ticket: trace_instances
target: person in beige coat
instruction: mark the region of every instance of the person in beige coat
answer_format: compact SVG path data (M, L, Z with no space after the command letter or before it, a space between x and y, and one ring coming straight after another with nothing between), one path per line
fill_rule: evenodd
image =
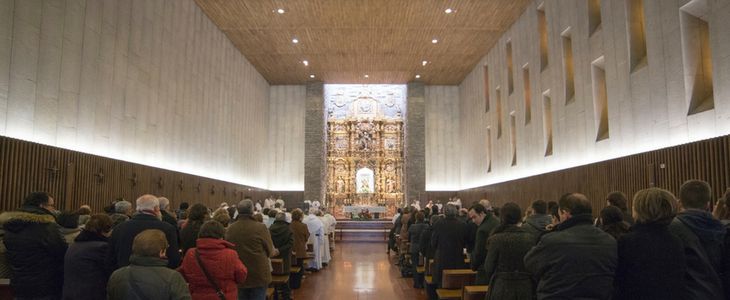
M269 262L269 258L278 255L278 250L274 248L270 233L264 224L256 221L253 217L253 202L249 199L245 199L238 203L237 209L239 214L235 222L231 224L228 228L225 239L235 245L234 249L238 254L239 258L248 269L248 278L243 284L239 284L238 299L247 299L264 300L266 296L266 290L271 281L271 267Z

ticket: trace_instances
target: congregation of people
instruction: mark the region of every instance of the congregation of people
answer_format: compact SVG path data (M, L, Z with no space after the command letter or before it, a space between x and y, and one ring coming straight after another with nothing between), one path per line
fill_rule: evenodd
M403 276L413 276L414 288L426 288L429 299L438 297L433 291L441 288L444 269L471 269L475 273L474 285L487 286L486 299L660 299L694 300L730 299L730 189L714 202L710 184L699 180L689 180L681 186L678 197L664 189L650 188L639 191L633 197L630 208L628 198L621 192L612 192L606 196L607 205L599 212L595 211L589 199L581 193L566 193L557 201L535 200L524 210L513 201L496 208L487 200L482 200L466 209L451 202L441 208L431 203L421 210L410 207L400 209L395 217L389 248L400 253L398 263ZM432 260L430 286L418 272L418 266Z
M120 198L104 209L105 213L93 214L91 207L85 205L75 212L60 212L56 210L54 197L46 192L33 192L26 196L19 210L0 213L0 278L9 278L15 299L251 299L262 300L267 298L267 291L272 283L273 259L282 260L283 274L289 277L285 284L276 285L275 299L292 300L291 289L299 288L302 278L327 266L331 259L330 251L335 247L328 240L334 233L336 219L323 207L311 208L305 212L299 209L286 210L284 200L268 198L262 203L247 198L232 206L224 203L213 209L201 204L181 203L178 210L173 210L168 198L151 195L141 195L134 204Z

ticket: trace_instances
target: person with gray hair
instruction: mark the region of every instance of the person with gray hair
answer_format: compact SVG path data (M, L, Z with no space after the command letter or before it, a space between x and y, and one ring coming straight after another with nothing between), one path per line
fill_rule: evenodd
M113 223L113 228L120 224L130 219L132 212L132 204L126 200L122 200L114 203L114 213L110 215Z
M129 261L132 250L133 241L136 235L145 230L150 229L156 229L162 231L165 235L169 246L166 251L167 265L171 268L176 268L179 264L181 259L179 249L177 231L174 225L161 221L160 202L156 196L147 194L139 197L136 201L137 207L136 206L137 213L131 219L116 226L112 232L110 240L110 247L111 253L110 258L112 265L116 268L123 267L129 265Z
M265 299L266 295L266 290L271 282L271 269L269 258L278 255L278 251L273 244L271 235L265 225L255 220L253 216L254 210L253 200L249 199L244 199L237 204L238 215L236 221L229 226L226 235L225 239L235 245L234 249L237 253L239 258L248 269L248 277L244 283L238 286L238 299Z
M174 226L175 227L177 227L177 220L173 212L170 211L170 200L164 197L159 197L159 203L162 220L163 221L168 223Z
M449 204L444 209L445 218L433 225L433 231L430 243L435 250L433 280L439 289L441 286L442 272L446 269L463 269L467 268L464 258L464 250L469 238L467 225L456 218L458 214L458 209L456 206Z
M290 228L288 223L286 221L286 214L283 212L278 212L275 216L273 224L269 228L274 247L279 250L279 254L275 257L283 259L283 270L279 270L288 275L290 272L291 260L291 256L294 240L293 233ZM278 296L277 299L289 300L291 291L288 284L280 285L275 288Z

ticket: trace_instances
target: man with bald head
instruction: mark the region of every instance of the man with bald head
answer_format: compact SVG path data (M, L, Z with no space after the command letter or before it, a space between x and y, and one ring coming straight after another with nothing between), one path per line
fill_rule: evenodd
M525 267L539 280L537 288L537 299L610 299L613 288L613 281L617 263L617 244L613 237L593 225L593 220L591 203L584 195L577 193L563 195L559 202L559 213L561 222L553 232L543 235L538 244L527 253L524 258Z
M129 221L124 222L116 226L113 231L110 240L110 253L109 257L113 266L117 268L129 265L129 260L132 250L133 239L141 232L148 229L157 229L165 233L166 238L169 245L166 252L166 257L168 261L168 267L173 268L177 267L180 262L180 256L176 228L172 225L162 221L162 217L159 199L153 195L146 194L139 197L136 201L136 212Z

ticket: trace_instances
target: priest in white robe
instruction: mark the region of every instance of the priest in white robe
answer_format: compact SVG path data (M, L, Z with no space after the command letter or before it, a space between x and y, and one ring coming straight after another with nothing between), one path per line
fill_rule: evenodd
M324 233L324 226L322 222L315 214L318 210L311 207L309 214L304 218L302 222L307 225L310 235L308 243L313 245L313 252L314 258L309 261L308 269L314 269L318 270L322 268L322 261L321 250L323 243Z
M316 215L323 224L323 229L324 235L321 242L320 253L322 260L322 264L329 264L331 259L330 248L329 237L328 239L329 231L329 222L323 215L322 210L316 212Z
M264 203L263 208L270 208L268 209L274 208L275 200L271 197L264 199Z
M323 223L325 223L327 228L326 231L327 237L332 236L332 244L331 242L330 247L333 251L335 248L335 229L337 222L335 217L331 214L329 213L330 209L324 209L323 212L324 214L323 218L327 221Z

